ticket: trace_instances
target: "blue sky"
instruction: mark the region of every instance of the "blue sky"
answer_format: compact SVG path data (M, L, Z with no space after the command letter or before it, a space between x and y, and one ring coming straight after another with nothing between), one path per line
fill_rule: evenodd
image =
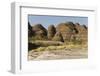
M32 25L40 23L41 24L46 28L50 25L52 24L56 26L58 24L63 22L67 22L70 21L74 23L80 23L81 25L86 24L84 25L88 26L88 17L84 17L72 16L53 16L39 15L29 15L28 18L28 20L30 23Z

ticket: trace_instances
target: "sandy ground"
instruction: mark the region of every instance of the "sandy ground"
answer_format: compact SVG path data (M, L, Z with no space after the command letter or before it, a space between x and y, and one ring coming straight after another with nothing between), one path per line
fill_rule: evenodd
M87 58L88 57L88 53L87 49L83 48L85 49L72 49L60 50L56 50L48 51L50 50L38 52L33 50L28 53L28 60L49 60L62 59L74 59Z

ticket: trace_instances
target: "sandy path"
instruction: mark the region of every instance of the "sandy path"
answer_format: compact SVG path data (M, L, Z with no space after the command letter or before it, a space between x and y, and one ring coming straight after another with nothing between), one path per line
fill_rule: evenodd
M87 53L88 55L87 50L88 49L69 49L65 50L56 50L48 51L50 50L46 51L38 52L33 51L29 52L28 59L29 60L48 60L61 59L76 59L83 58L87 58L88 57Z

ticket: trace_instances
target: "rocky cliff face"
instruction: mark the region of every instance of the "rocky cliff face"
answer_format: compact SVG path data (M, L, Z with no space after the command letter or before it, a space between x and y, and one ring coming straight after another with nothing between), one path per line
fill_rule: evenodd
M66 23L61 23L56 26L56 27L53 25L48 26L48 29L44 28L43 25L39 24L38 24L31 26L28 22L28 36L31 37L32 37L36 40L51 40L65 42L76 41L74 40L79 41L81 41L86 42L87 40L88 31L88 27L85 25L81 25L78 23L74 24L73 22L64 22Z

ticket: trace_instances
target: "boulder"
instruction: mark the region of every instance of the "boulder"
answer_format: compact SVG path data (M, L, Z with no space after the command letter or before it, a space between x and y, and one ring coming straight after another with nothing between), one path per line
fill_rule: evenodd
M56 28L59 33L60 31L65 42L68 41L70 41L72 37L71 36L75 34L77 30L78 33L77 29L75 29L75 25L71 22L67 22L69 23L62 23L58 24L58 26Z
M32 31L32 27L28 21L28 36L30 37L34 36L34 32Z
M60 32L56 32L56 33L52 40L55 41L59 41L64 42L62 35Z
M77 26L74 27L78 30L77 39L81 40L83 42L87 42L87 37L88 39L87 35L88 37L88 29L86 25L81 25L78 23L74 24Z
M49 27L48 25L48 39L51 40L54 36L56 32L56 27L55 29L54 25L50 25Z
M41 24L37 24L32 27L32 31L36 33L35 34L34 39L37 40L35 39L40 40L48 39L47 38L47 31Z

